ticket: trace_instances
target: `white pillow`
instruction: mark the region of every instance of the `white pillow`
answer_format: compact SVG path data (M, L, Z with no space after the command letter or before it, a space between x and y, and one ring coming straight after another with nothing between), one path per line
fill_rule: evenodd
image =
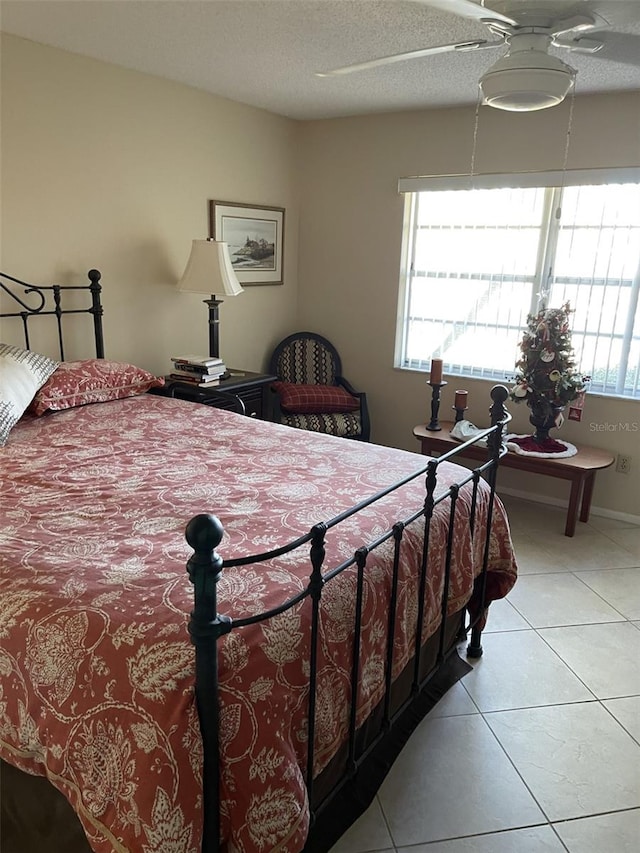
M58 362L40 354L14 346L0 343L0 447L6 443L10 431L20 418L31 402L35 394L57 368Z

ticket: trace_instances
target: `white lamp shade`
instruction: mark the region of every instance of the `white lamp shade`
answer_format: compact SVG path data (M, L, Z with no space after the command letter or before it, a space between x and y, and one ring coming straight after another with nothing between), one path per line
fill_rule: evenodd
M241 294L243 290L237 278L231 262L227 243L210 240L193 240L191 251L184 273L177 286L182 291L233 296Z

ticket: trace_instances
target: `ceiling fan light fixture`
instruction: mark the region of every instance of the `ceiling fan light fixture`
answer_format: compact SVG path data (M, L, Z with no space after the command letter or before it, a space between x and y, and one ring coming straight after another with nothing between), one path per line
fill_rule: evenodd
M484 74L479 83L485 104L503 110L519 112L530 112L555 106L564 100L574 82L574 70L560 60L540 51L521 51L504 57L496 63Z

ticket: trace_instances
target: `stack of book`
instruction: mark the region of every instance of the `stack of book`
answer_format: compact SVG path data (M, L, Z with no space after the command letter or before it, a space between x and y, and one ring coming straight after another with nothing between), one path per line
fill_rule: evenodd
M226 366L221 358L212 358L193 355L172 357L173 369L170 375L171 379L192 383L201 387L207 387L220 381L226 370Z

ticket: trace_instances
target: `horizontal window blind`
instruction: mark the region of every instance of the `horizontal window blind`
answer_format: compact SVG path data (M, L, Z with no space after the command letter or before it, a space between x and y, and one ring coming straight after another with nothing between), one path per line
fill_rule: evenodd
M447 373L508 381L513 375L527 316L543 307L559 307L567 301L571 302L573 342L580 370L592 376L591 390L611 394L639 396L640 183L605 184L422 191L408 193L397 351L397 365L427 371L432 357L443 357Z

